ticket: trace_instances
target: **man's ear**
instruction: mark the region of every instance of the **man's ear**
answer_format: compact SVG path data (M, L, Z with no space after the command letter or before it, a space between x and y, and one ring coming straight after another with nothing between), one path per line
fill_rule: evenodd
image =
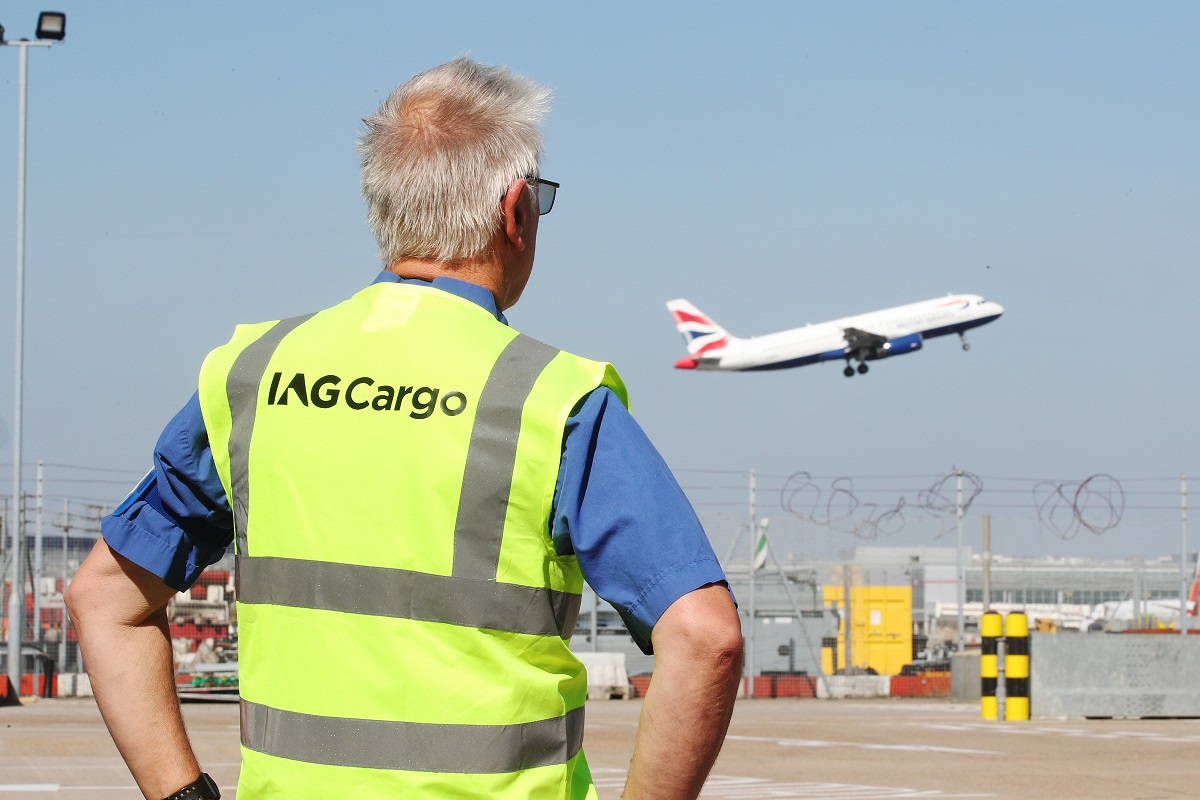
M505 237L513 248L519 252L524 250L528 221L531 205L530 191L527 182L524 178L520 178L511 184L501 203Z

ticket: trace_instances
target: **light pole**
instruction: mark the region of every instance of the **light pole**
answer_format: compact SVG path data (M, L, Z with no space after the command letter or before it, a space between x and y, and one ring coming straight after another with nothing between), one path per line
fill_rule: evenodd
M0 46L19 47L19 83L16 270L16 292L13 431L13 480L11 570L7 634L7 672L13 692L19 693L22 668L21 650L23 641L24 603L23 565L25 548L25 539L22 523L22 504L21 483L24 307L26 116L27 86L27 56L29 47L50 47L53 41L62 41L65 36L66 15L58 12L41 12L36 34L38 40L5 41L4 30L0 25Z
M964 652L966 585L963 548L963 492L962 485L963 471L959 468L956 472L956 528L957 532L956 547L956 603L958 607L956 626L956 652Z

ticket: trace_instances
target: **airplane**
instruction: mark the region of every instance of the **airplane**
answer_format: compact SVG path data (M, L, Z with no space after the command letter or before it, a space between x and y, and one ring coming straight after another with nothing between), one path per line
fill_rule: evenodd
M950 295L943 297L746 339L733 336L685 299L670 300L666 305L687 345L689 354L675 363L677 369L747 371L774 370L845 359L843 374L848 377L869 372L867 362L921 350L924 340L957 333L965 350L971 349L964 336L965 331L992 322L1004 312L1002 306L977 295Z

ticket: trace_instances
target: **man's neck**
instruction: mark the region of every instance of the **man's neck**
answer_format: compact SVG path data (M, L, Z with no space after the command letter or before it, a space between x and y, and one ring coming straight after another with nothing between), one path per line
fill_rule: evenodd
M447 262L428 259L401 259L384 268L402 278L430 281L438 277L447 277L471 283L488 290L494 296L498 309L503 299L500 292L502 268L492 257L485 256L474 259Z

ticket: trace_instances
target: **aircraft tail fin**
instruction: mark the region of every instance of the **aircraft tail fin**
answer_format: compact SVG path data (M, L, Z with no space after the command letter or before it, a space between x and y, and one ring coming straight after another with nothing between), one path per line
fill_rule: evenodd
M680 333L683 337L688 349L689 355L695 358L714 358L735 338L686 300L681 298L669 301L666 304Z
M1195 574L1189 589L1187 600L1185 604L1187 616L1195 617L1200 615L1200 560L1198 560Z

